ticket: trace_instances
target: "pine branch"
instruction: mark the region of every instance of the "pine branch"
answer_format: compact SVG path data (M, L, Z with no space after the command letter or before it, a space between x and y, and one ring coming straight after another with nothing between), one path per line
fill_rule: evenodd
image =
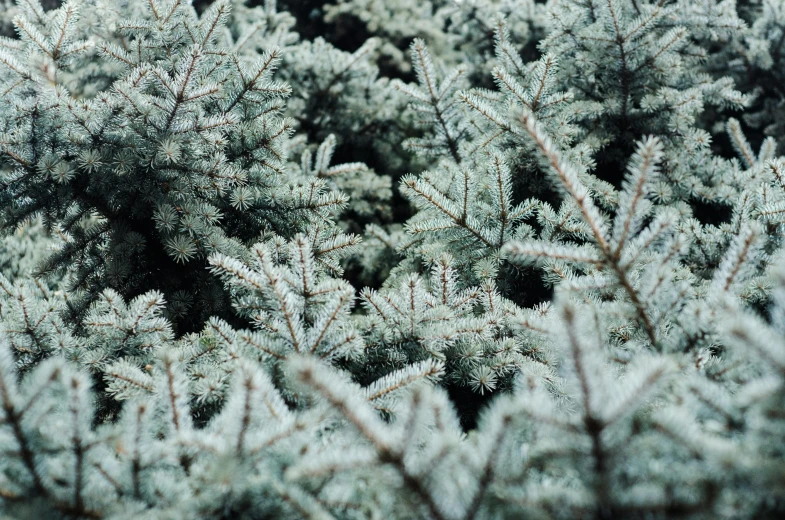
M606 227L587 190L579 180L577 172L572 165L562 159L549 137L543 132L539 123L534 117L524 113L521 117L525 128L537 147L547 160L550 167L560 182L562 187L578 206L585 222L589 225L595 242L599 248L605 263L612 271L634 306L639 319L642 323L652 345L657 348L658 343L657 336L645 305L627 276L627 272L611 248L605 231Z

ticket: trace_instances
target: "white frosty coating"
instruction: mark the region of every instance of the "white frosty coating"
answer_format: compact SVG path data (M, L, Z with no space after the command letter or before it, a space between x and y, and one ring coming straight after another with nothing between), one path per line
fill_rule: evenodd
M5 230L0 255L0 509L9 518L299 518L467 520L509 518L751 519L782 517L785 440L785 261L781 240L785 211L785 165L781 153L785 2L712 0L431 0L336 0L321 11L289 1L293 13L226 0L197 13L189 0L73 1L47 12L34 0L0 1L0 30L17 38L0 38L0 222ZM366 31L371 38L343 51L324 39L304 40L292 29L322 12L328 28ZM403 216L399 195L412 203L413 217Z

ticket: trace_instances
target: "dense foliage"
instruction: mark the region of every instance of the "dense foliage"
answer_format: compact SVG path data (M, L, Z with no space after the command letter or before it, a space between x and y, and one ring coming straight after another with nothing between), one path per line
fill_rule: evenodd
M477 519L773 519L785 517L785 129L785 0L357 0L307 1L74 0L0 0L0 518L304 518L472 520Z

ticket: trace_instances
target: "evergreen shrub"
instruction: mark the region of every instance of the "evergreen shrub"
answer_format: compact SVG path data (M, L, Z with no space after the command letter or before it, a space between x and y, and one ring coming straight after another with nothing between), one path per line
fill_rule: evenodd
M785 519L785 0L279 0L67 0L0 0L0 519L593 519Z

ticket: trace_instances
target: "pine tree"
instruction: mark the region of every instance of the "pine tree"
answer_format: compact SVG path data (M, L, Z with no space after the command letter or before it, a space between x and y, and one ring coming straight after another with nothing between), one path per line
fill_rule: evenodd
M49 226L58 225L69 240L43 267L44 272L69 267L69 290L80 289L86 296L70 303L78 315L107 286L131 297L157 287L171 297L184 288L180 264L186 264L201 281L188 315L199 320L221 308L223 298L217 284L204 275L204 259L216 250L239 254L243 242L253 238L264 228L284 234L317 219L342 203L342 197L325 195L313 203L313 194L323 190L318 179L296 184L285 183L283 143L292 124L278 114L290 87L270 79L281 52L274 48L249 65L215 43L229 11L229 4L215 4L198 19L191 8L152 2L138 21L118 22L118 35L97 44L98 59L107 61L104 71L116 76L107 87L86 97L72 97L65 88L73 81L78 92L93 89L91 73L80 75L78 65L92 42L74 39L80 25L77 4L66 4L43 20L15 18L21 38L17 55L27 63L40 64L30 69L14 56L4 59L5 83L18 94L5 100L3 151L13 166L4 177L7 223L10 227L37 213L44 212ZM39 125L55 124L59 131L40 136ZM68 146L65 156L50 152Z
M785 157L781 157L779 51L783 38L781 1L685 0L508 0L280 2L157 0L72 0L44 6L36 0L0 1L0 514L9 518L401 519L775 519L784 514L785 260Z

